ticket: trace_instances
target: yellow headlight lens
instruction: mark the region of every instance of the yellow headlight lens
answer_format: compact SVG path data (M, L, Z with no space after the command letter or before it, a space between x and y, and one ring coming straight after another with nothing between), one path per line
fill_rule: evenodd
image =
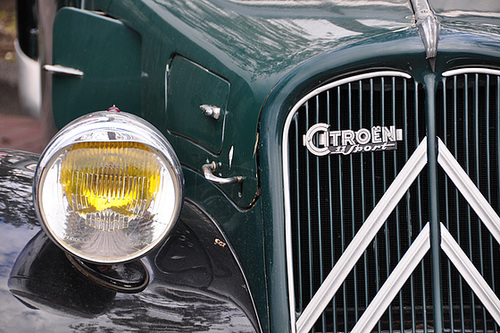
M86 142L75 144L68 149L62 159L61 172L61 181L70 209L77 213L84 218L87 224L97 229L109 231L126 228L130 219L142 214L148 209L155 195L160 188L160 167L159 162L150 148L141 143L133 142Z
M100 112L84 118L62 130L42 155L35 177L35 204L45 230L56 243L72 254L89 261L101 263L117 263L131 260L145 254L165 238L178 217L182 201L182 175L180 166L168 142L153 128L137 117L125 114L111 114Z

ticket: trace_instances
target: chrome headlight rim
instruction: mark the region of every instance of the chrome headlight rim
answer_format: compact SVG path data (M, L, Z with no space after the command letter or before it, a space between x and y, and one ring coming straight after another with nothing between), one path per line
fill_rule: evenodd
M143 119L130 113L122 112L98 111L83 116L71 122L57 133L41 155L34 177L33 190L33 199L35 211L43 229L52 241L69 254L87 262L98 264L115 264L131 262L142 257L151 251L164 241L168 236L179 217L184 197L184 180L180 163L172 147L160 131ZM167 225L162 233L152 243L133 253L119 258L113 258L93 257L77 251L60 239L53 230L46 216L41 195L46 177L55 160L61 157L63 152L75 144L86 142L99 143L118 142L127 142L143 144L159 153L164 161L175 192L174 198L173 209L170 219L166 222L162 221L162 224Z

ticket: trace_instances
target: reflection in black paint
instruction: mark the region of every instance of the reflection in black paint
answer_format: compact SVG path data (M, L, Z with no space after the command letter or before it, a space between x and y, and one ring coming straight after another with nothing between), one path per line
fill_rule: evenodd
M98 285L85 277L71 264L63 250L58 247L40 230L26 245L23 241L12 242L13 248L0 247L1 269L6 280L10 271L7 292L7 283L0 285L0 302L3 306L4 312L22 319L14 325L18 331L32 331L44 327L57 331L73 330L78 331L170 331L174 332L215 331L254 332L258 324L251 298L241 271L229 247L222 247L214 243L214 239L225 239L211 220L199 209L186 200L180 219L166 243L143 259L150 272L151 282L144 291L130 294L117 292ZM29 239L39 228L32 202L32 178L38 155L0 150L0 234L18 240ZM19 253L15 262L13 258ZM13 300L14 295L19 301Z
M5 150L0 150L0 222L7 223L17 226L32 225L34 226L39 225L36 219L32 199L32 179L36 165L38 161L38 155L30 153L12 152Z

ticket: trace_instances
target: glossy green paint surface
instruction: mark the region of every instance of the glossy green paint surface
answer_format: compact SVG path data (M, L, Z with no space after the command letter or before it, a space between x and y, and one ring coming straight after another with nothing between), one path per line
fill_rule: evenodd
M219 222L235 251L248 279L264 331L274 330L285 331L289 328L288 300L285 270L283 202L280 146L283 116L304 93L346 70L356 70L347 66L354 56L363 60L371 54L371 47L360 47L336 54L340 50L371 41L376 45L392 40L390 51L403 49L396 40L410 35L419 50L422 49L415 29L411 29L411 12L406 2L389 3L389 7L369 6L371 15L356 19L360 12L367 12L364 5L339 8L331 6L293 6L285 8L278 6L248 6L233 2L179 1L111 1L99 3L99 9L122 21L141 36L142 76L140 114L159 128L173 145L183 165L186 179L186 196L198 203ZM165 86L165 70L178 55L208 70L230 83L223 143L220 153L211 151L194 138L185 138L169 132L169 109L164 93L173 86ZM217 186L209 183L201 176L201 165L212 160L222 163L221 176L243 175L245 179L242 186L236 185ZM203 126L202 122L189 118L190 126ZM233 154L230 168L229 153L232 147Z
M141 82L141 55L140 51L141 39L139 35L119 21L84 11L71 8L64 8L57 13L54 26L53 63L82 71L83 77L57 74L53 74L53 111L56 124L59 128L79 116L93 111L106 110L114 104L120 103L120 107L127 110L139 110L141 102L140 90Z
M322 84L347 75L378 69L400 70L412 74L420 83L431 70L407 1L381 2L372 5L343 2L342 6L330 3L288 4L230 1L169 1L165 0L117 1L110 0L92 4L92 9L102 10L126 25L140 36L140 107L131 111L139 114L159 128L173 145L184 168L186 180L186 196L199 204L218 222L235 250L248 280L264 330L285 331L289 328L288 298L285 253L282 159L281 151L283 124L289 111L301 97ZM489 29L485 25L448 18L444 23L438 50L437 70L486 63L499 56L497 28L492 28L483 36L478 36L470 31ZM222 128L205 119L197 109L199 102L209 98L228 103ZM202 178L201 165L211 161L220 163L219 177L241 175L245 177L242 185L214 185ZM185 66L179 74L173 72L176 59L182 59ZM201 68L206 78L201 82L191 83ZM169 81L167 67L181 79ZM483 54L463 53L463 49L476 50L480 47ZM184 123L181 113L184 106L190 106ZM227 82L228 93L226 98L223 86L220 82ZM123 96L119 96L114 104L121 106ZM212 78L218 88L213 92Z
M241 208L249 207L259 197L257 158L258 137L257 133L261 107L269 93L282 77L298 64L318 55L368 37L394 30L408 28L411 24L410 10L406 1L387 2L387 7L359 5L334 6L327 4L286 5L278 4L264 5L233 1L111 1L94 3L92 9L101 10L122 21L142 37L142 54L141 115L161 129L178 149L181 161L188 167L199 172L204 163L214 161L220 164L219 175L223 177L242 175L244 179L242 186L221 186L225 193ZM177 54L211 71L229 82L230 89L224 126L224 143L221 148L206 144L206 137L218 135L207 128L205 119L190 119L190 127L199 129L200 137L189 136L187 141L171 134L179 131L170 130L168 122L172 117L177 117L177 112L165 99L165 69ZM368 9L371 15L358 18L359 13ZM198 91L193 91L193 99L199 99ZM207 91L199 91L200 95L206 95ZM112 103L121 106L121 100ZM170 84L167 89L177 89ZM124 110L136 112L122 106ZM104 71L101 76L109 75ZM183 97L169 96L174 99Z
M167 129L171 134L184 137L198 145L207 149L216 154L220 153L223 142L223 133L225 118L227 111L227 102L230 86L227 81L204 68L180 56L175 56L166 73L167 94L166 99L167 108L166 119ZM203 114L199 108L204 105L220 108L220 115L217 119Z

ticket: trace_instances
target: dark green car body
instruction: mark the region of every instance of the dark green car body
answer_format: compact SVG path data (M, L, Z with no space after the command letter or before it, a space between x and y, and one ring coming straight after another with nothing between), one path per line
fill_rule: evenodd
M418 209L408 203L402 209L409 214L389 218L408 228L396 236L388 236L387 226L369 246L376 248L378 243L394 243L396 239L415 238L425 222L430 221L430 254L420 276L408 280L427 280L410 292L398 294L399 303L385 313L374 331L444 331L496 331L499 327L477 300L470 311L466 296L453 300L452 293L440 290L458 282L447 278L449 262L441 263L439 222L445 222L443 190L435 183L449 183L436 172L438 137L446 141L446 122L440 112L448 97L434 97L442 89L443 73L458 69L488 69L488 78L475 81L494 87L481 94L487 100L488 117L483 115L484 106L475 109L492 123L476 125L471 114L470 128L485 126L495 136L498 130L495 117L500 117L500 6L494 1L482 4L449 4L441 0L431 4L438 30L437 41L421 29L418 15L426 15L413 7L423 2L391 1L195 1L139 0L61 1L40 0L40 66L57 65L80 71L81 75L59 73L45 67L42 73L42 116L50 133L81 115L115 106L145 118L161 131L172 145L183 167L186 198L214 221L232 249L247 284L254 314L249 315L256 331L295 332L295 318L300 318L310 300L364 221L377 204L420 141L427 137L427 172L410 195L420 198ZM291 176L303 162L285 165L284 159L296 152L286 142L293 113L306 95L329 84L346 81L345 91L337 95L339 103L345 98L353 102L337 113L340 130L394 125L407 131L404 125L414 122L417 128L394 164L382 160L392 152L367 152L342 156L329 155L330 163L344 165L345 171L313 161L310 168ZM379 254L364 254L364 261L347 280L360 288L344 286L342 308L322 317L315 326L318 331L350 331L375 295L406 250L406 244L395 248L388 245ZM385 73L373 77L387 77L387 101L371 100L371 124L363 124L350 115L363 113L370 95L365 86L349 79L353 77L370 85L368 73ZM492 163L489 180L477 177L476 184L493 206L498 200L498 187L482 184L498 182L500 168L496 160L500 155L492 143L492 153L483 159ZM476 266L492 266L487 279L498 296L500 263L497 243L484 250L494 254L480 259L470 252ZM296 246L308 246L309 273L310 285L289 286L291 274L298 279L292 266L301 267L290 256L304 253ZM217 178L243 177L241 182L219 185L204 178L203 166L215 161ZM385 105L396 105L403 98L411 101L407 105L394 107L394 113L414 113L408 117L389 120L379 115ZM296 126L296 145L306 152L301 136L316 122L327 122L326 118L319 116ZM339 183L352 188L342 199L333 199L339 190L328 190L329 197L322 194L325 186ZM309 227L287 234L287 227L294 215ZM311 290L302 302L290 304L290 293L302 294L302 288ZM204 115L201 105L220 108L219 119ZM291 213L298 205L292 197L303 195L310 204L302 204L302 212ZM301 230L320 235L297 245ZM340 253L334 245L316 246L323 238L342 243ZM327 249L331 249L318 273L312 268ZM360 168L371 174L364 182L352 159L359 159ZM488 241L484 240L463 244L464 249L482 247ZM486 169L486 161L467 171L471 174ZM402 77L409 82L403 93L397 82ZM335 200L345 201L346 212L331 203ZM455 123L468 123L468 116L453 118ZM372 258L383 273L368 268ZM343 173L336 181L331 174L322 169ZM339 230L334 225L344 224L351 231ZM376 184L364 191L364 183L370 181ZM461 204L455 203L446 203L451 211ZM463 145L454 139L457 148L470 143L465 139ZM435 43L435 55L426 43ZM331 229L321 225L333 219ZM471 145L482 144L479 139L471 139ZM306 161L322 158L309 154ZM327 208L332 210L326 219L322 217ZM287 192L293 180L298 186ZM470 95L479 93L470 86ZM344 182L349 173L354 180ZM457 302L462 310L452 310Z

